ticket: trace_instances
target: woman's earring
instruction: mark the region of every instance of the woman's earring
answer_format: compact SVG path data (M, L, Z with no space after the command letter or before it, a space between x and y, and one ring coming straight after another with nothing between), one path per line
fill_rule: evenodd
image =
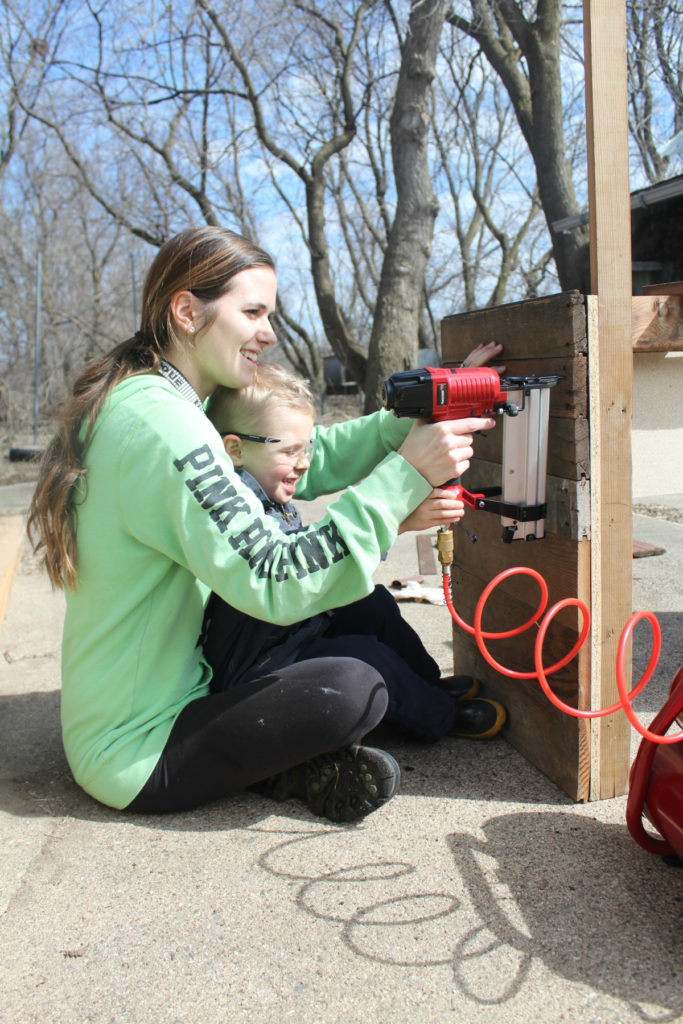
M188 333L192 334L195 332L195 328L193 324L190 324L188 328Z

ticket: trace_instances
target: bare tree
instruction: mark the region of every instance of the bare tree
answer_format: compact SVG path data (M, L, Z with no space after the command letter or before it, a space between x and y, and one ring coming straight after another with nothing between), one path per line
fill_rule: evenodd
M629 87L629 127L647 182L655 183L663 179L669 171L671 160L661 154L662 144L683 129L683 5L675 0L630 0L627 6L628 20L628 43L627 52Z
M2 204L0 208L0 271L4 284L0 297L0 365L3 379L9 385L5 400L4 418L17 430L26 434L31 420L33 404L37 257L42 259L42 325L38 372L40 418L48 422L56 406L61 403L72 380L89 358L107 349L134 329L130 262L131 238L122 243L123 229L103 213L89 195L82 190L61 150L29 126L25 139L31 144L16 154L2 181Z
M451 194L463 146L447 154L441 125L432 119L432 91L447 8L446 0L413 0L408 9L377 0L365 0L347 9L329 0L270 0L259 8L259 41L231 8L205 0L156 5L146 20L134 5L127 8L126 30L121 32L122 0L106 0L98 6L79 9L80 31L89 35L90 45L59 65L62 76L42 102L25 108L58 138L83 189L126 231L155 246L190 219L229 223L256 236L264 233L268 206L276 202L295 226L308 255L316 305L314 318L293 315L288 300L280 312L281 334L291 360L319 381L321 370L318 317L325 339L353 376L365 387L368 409L376 406L383 378L398 367L413 364L419 341L435 343L437 318L433 306L448 277L427 272L438 208L432 183L438 164L438 146ZM485 301L502 301L534 217L504 217L495 203L495 141L483 152L471 109L466 137L473 163L466 187L474 195L475 215L467 228L457 216L468 307L476 303L473 279L490 274L494 250L500 262ZM534 288L532 266L545 266L537 257L526 262L526 289Z
M366 387L366 410L371 410L379 402L382 382L392 369L413 365L416 355L424 277L430 254L438 206L432 187L429 160L431 90L447 7L445 0L418 0L412 3L409 24L401 55L401 63L391 118L391 145L396 194L396 209L382 266L370 343Z
M162 2L149 20L137 26L132 16L125 32L120 31L122 3L108 1L79 13L91 44L60 66L62 78L41 102L25 110L58 139L83 190L126 232L154 246L198 218L210 224L221 223L258 238L261 218L256 212L260 202L252 183L260 169L268 179L269 171L252 129L240 119L237 102L247 98L225 45L226 20L217 28L201 6L190 1L174 5ZM292 362L319 382L322 372L318 347L306 326L297 321L281 299L279 318L283 342Z
M63 68L65 78L31 114L58 137L84 189L126 230L154 246L191 213L210 223L233 221L240 228L262 224L239 179L259 166L300 230L309 256L317 309L325 339L358 381L366 383L369 347L372 382L368 384L369 402L376 403L381 380L392 368L414 359L436 205L431 191L428 159L429 93L446 7L445 0L414 0L399 62L390 68L395 87L391 125L393 179L382 186L392 199L383 202L379 221L369 214L362 232L376 233L377 245L372 261L362 258L362 236L347 234L348 264L332 264L328 225L335 178L352 197L352 177L342 168L341 156L352 144L376 83L373 70L357 59L361 40L367 50L387 25L387 8L377 0L363 0L347 11L330 2L263 5L258 50L227 7L215 8L209 0L159 7L161 14L143 34L131 30L118 39L113 27L120 22L120 4L106 1L97 8L88 8L93 45ZM316 343L308 325L283 310L282 324L289 324L288 342L307 366ZM374 311L372 332L355 333L346 299L364 293ZM341 190L336 197L335 232L348 228ZM105 153L114 169L126 158L126 174L101 173ZM283 171L298 177L302 199L283 179ZM82 141L90 135L102 139L95 156ZM226 143L219 159L216 125L221 123ZM353 198L354 216L363 204L359 189ZM388 24L398 26L398 17L391 11ZM264 32L274 47L264 47ZM289 15L284 33L283 12Z
M432 299L445 288L453 289L453 311L473 309L503 303L511 290L516 297L530 297L542 287L552 255L543 226L533 166L501 84L475 45L467 45L452 34L442 44L442 72L438 80L432 124L440 164L434 179L442 183L442 234L449 231L458 244L448 248L440 238L434 248L440 257L428 273L428 292Z
M579 212L565 143L561 75L562 23L563 5L561 0L538 0L534 3L525 3L514 0L463 0L449 16L450 24L476 41L505 86L519 125L535 164L539 195L551 240L561 287L588 290L588 231L581 227L568 232L558 231L554 223Z
M323 347L328 345L365 389L368 410L376 405L383 377L414 360L418 346L437 347L439 315L538 294L552 285L556 268L561 286L587 286L586 231L560 233L554 223L577 211L571 167L580 151L582 132L572 108L582 90L575 0L426 0L360 0L347 6L331 0L262 0L256 13L221 0L42 0L29 13L3 5L15 31L3 38L12 153L24 151L28 117L60 146L70 168L63 185L77 207L85 259L92 294L103 294L131 239L152 247L193 221L225 224L260 240L277 255L281 287L277 323L283 348L292 364L320 384ZM632 0L632 130L654 175L667 167L658 155L662 133L657 101L664 94L674 109L673 128L680 124L679 1ZM116 226L115 247L97 281L97 263L105 257L105 224ZM92 345L98 345L106 318L87 315Z
M29 110L40 94L58 52L64 28L64 12L67 0L43 0L27 9L21 4L3 0L0 6L0 172L2 174L21 142L30 117Z
M174 230L174 225L197 214L208 223L216 223L220 214L230 213L230 187L226 187L218 210L208 189L209 143L203 131L215 78L223 70L204 60L207 42L197 30L197 16L190 4L188 15L170 5L138 34L133 23L124 34L119 28L123 12L122 4L106 0L96 8L89 5L79 12L74 28L89 36L91 44L59 62L61 77L40 103L24 104L24 110L58 138L81 184L109 216L135 236L156 247ZM168 61L168 49L173 45L174 60ZM125 162L124 174L118 171Z
M366 356L361 346L353 336L337 299L330 263L330 251L326 233L326 197L328 164L351 144L356 132L357 107L353 94L353 79L354 58L364 20L375 0L364 0L356 6L348 23L342 24L332 6L324 4L317 8L294 2L292 7L313 22L332 65L332 75L326 67L321 76L316 65L316 55L291 55L307 81L321 89L335 89L329 109L322 108L323 121L313 124L285 95L276 77L272 82L256 82L254 70L258 65L249 63L228 29L225 18L210 0L196 0L213 24L226 52L240 76L253 119L253 124L259 141L269 155L296 175L304 185L306 220L305 236L310 255L311 273L324 333L334 352L357 379L364 384L366 373ZM269 120L286 104L290 106L291 117L300 133L298 152L290 142L280 141ZM265 99L269 92L273 94L273 105L268 109Z

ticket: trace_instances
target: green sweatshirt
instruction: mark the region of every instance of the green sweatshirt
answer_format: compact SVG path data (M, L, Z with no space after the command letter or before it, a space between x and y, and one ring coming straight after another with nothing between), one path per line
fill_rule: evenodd
M78 586L68 593L62 652L62 722L65 751L76 781L97 800L118 808L126 807L140 791L158 761L177 716L188 703L209 693L210 671L197 644L205 603L211 589L244 613L284 625L361 598L372 590L372 572L395 538L399 523L430 493L429 483L396 452L411 424L384 412L315 431L312 462L296 493L305 500L349 487L329 508L324 519L293 535L284 535L236 473L217 432L201 410L179 395L162 376L145 375L129 378L115 388L96 424L86 455L87 481L77 515Z

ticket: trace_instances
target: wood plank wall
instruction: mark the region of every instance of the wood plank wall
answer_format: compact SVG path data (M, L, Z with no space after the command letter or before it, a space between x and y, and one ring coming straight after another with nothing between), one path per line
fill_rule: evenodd
M506 567L527 565L542 573L548 584L550 605L565 597L581 597L590 607L590 531L587 339L585 298L577 291L445 318L440 325L443 365L455 366L479 343L500 339L506 347L502 358L508 375L559 374L565 378L551 391L546 536L542 541L503 543L500 517L487 512L469 511L455 532L455 560L452 571L454 605L466 621L472 624L477 600L490 580ZM507 740L575 800L587 800L590 793L590 761L588 725L560 712L545 698L537 682L512 680L489 667L469 634L454 626L454 672L475 674L485 682L485 692L501 700L508 710ZM491 596L482 626L493 633L527 622L537 607L539 594L536 582L526 575L507 581ZM495 430L475 440L476 456L462 483L469 491L501 483L502 422ZM588 640L580 656L552 678L554 689L564 701L584 709L590 707L590 655ZM488 642L493 657L516 671L533 671L533 646L537 630L534 626L519 638ZM578 614L571 608L556 619L547 634L545 664L553 664L573 646L580 625Z

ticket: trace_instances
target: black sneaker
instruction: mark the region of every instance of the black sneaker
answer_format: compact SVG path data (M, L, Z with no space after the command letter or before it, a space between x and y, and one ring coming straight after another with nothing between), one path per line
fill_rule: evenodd
M371 747L351 746L329 754L323 754L290 769L254 787L258 792L281 801L294 797L302 800L314 814L336 822L351 822L359 820L378 808L392 798L398 790L400 781L400 768L394 758L384 751Z
M480 685L480 681L472 676L466 675L452 676L442 677L436 685L451 697L457 700L464 698L466 699L475 697L479 691Z
M493 700L481 698L456 700L455 705L456 710L454 723L450 736L478 739L487 739L496 735L502 728L506 720L506 711L502 704Z

